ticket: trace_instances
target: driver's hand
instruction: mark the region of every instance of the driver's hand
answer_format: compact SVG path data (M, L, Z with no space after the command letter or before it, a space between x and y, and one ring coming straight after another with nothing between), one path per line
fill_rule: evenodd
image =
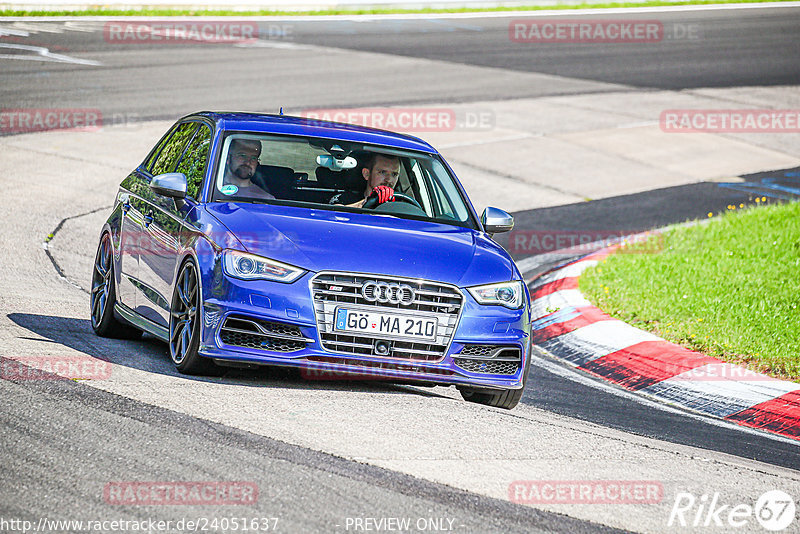
M394 193L393 188L383 185L382 185L374 188L369 197L377 196L379 205L386 202L395 202Z

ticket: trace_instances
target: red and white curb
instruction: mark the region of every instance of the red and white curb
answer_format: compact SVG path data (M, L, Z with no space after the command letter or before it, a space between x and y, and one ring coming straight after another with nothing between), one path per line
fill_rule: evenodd
M579 369L633 391L657 398L668 403L748 427L764 430L800 441L800 384L777 379L689 350L612 318L588 302L578 289L578 279L582 272L607 257L617 247L612 247L589 255L530 281L533 313L533 340L535 344L557 358L565 361Z

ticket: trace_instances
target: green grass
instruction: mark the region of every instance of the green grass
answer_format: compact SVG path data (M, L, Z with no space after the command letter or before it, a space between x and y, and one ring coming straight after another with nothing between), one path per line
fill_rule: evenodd
M263 10L250 10L238 11L223 9L218 10L202 9L164 9L158 8L126 9L126 10L101 7L82 10L0 10L0 17L51 16L55 17L68 16L240 16L304 16L382 14L410 14L417 13L428 14L474 12L489 12L555 10L566 10L596 8L650 7L680 5L700 5L756 3L791 0L646 0L641 2L586 2L578 4L561 4L549 6L536 5L515 7L418 9L336 9L311 11Z
M613 316L682 346L777 377L798 381L800 377L800 202L738 209L734 208L704 224L674 229L665 234L661 251L653 253L615 253L580 277L580 288L590 301Z

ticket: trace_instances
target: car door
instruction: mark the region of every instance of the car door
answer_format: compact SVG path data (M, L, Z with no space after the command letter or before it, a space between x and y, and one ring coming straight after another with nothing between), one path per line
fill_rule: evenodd
M153 170L153 176L166 172L180 172L187 176L187 197L183 200L176 200L151 191L146 200L145 227L148 240L147 252L140 255L140 277L142 284L140 298L137 302L137 312L158 325L168 327L173 281L181 248L181 237L196 229L186 223L186 217L196 205L207 166L208 155L211 142L211 129L206 123L192 122L191 126L177 131L171 144L164 148L170 153L161 166L157 164Z

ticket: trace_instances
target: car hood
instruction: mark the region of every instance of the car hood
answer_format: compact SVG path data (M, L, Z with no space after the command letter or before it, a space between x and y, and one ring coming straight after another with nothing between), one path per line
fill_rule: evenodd
M382 274L442 281L463 287L511 279L515 272L512 261L502 248L479 232L465 228L431 222L340 211L264 204L234 203L215 203L207 205L207 210L236 236L248 252L294 265L315 272L323 270Z

